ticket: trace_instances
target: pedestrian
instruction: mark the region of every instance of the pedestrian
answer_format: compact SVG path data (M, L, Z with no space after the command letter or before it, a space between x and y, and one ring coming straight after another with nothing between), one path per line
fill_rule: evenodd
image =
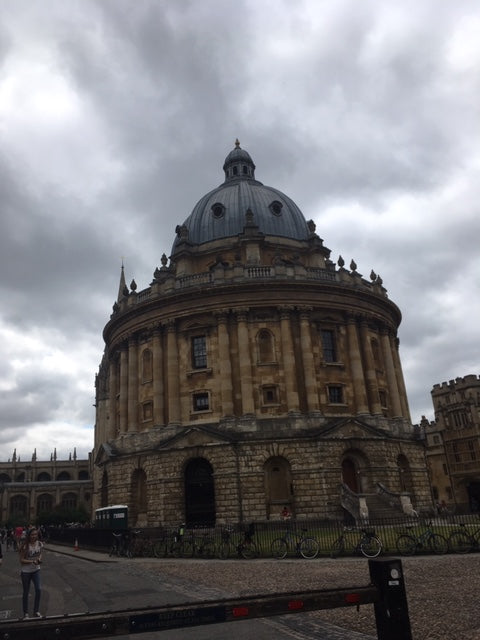
M28 603L30 584L33 581L35 592L33 617L42 617L39 611L41 592L40 567L42 560L42 551L43 545L38 539L38 532L34 527L27 532L25 540L20 548L19 553L21 568L21 575L23 590L23 595L22 599L24 619L29 619L28 608Z

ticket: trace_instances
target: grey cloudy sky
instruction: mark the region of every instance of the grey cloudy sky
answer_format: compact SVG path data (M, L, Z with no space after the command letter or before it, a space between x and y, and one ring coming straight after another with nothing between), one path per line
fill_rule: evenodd
M367 279L372 269L382 277L391 299L401 307L400 350L414 423L424 414L433 419L430 391L433 384L480 371L479 216L480 7L477 0L362 0L295 0L42 0L3 0L0 21L0 266L0 460L7 460L15 449L26 460L36 447L38 457L49 457L54 448L63 459L75 448L82 457L93 447L94 379L103 351L102 331L116 299L122 256L128 283L134 277L140 290L149 285L162 253L170 254L176 226L188 216L199 197L223 181L222 163L238 137L257 165L256 178L287 193L316 225L335 262L341 254L348 265L353 258Z

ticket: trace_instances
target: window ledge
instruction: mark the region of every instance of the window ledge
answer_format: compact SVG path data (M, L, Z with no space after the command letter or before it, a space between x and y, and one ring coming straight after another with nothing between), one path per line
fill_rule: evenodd
M204 373L211 374L213 370L210 366L209 368L204 368L188 370L186 373L187 377L190 377L196 374Z

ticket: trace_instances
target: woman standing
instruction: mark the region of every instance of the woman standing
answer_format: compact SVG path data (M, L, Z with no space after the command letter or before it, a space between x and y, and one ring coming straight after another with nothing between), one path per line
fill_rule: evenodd
M41 592L40 569L40 565L42 561L42 551L43 545L38 539L38 531L35 529L30 529L27 533L26 538L20 549L19 554L21 566L21 574L23 589L23 607L24 619L29 618L28 611L28 603L30 584L32 581L35 589L34 610L34 617L42 617L39 610Z

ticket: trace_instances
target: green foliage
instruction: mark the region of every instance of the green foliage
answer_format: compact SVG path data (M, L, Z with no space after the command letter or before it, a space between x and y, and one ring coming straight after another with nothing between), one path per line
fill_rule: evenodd
M36 526L44 525L47 526L61 526L71 522L84 524L90 521L90 516L84 504L80 504L77 508L70 509L68 508L64 508L60 505L55 506L54 511L39 513L36 520Z

